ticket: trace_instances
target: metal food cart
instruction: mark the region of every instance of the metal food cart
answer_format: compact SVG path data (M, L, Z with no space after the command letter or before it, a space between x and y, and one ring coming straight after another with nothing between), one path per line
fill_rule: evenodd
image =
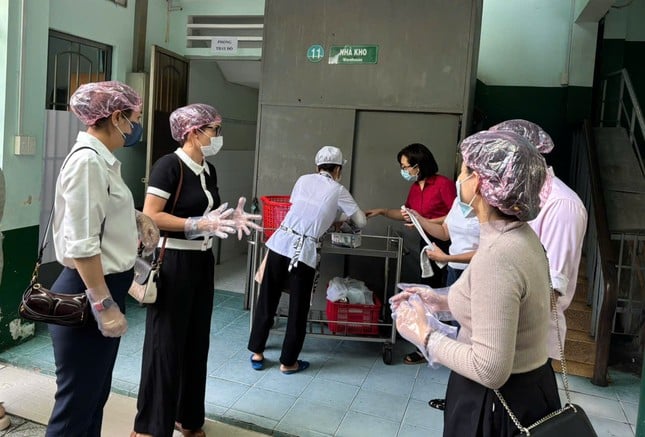
M383 295L378 297L382 303L377 320L364 321L360 318L347 320L328 320L325 309L311 307L307 323L307 336L331 338L342 340L376 342L383 343L382 353L384 364L392 364L392 348L396 338L396 330L389 315L388 294L388 288L393 291L400 278L403 249L402 238L398 236L361 235L361 243L359 247L345 247L331 244L331 233L323 236L320 252L322 265L328 256L342 256L379 258L383 260ZM249 240L249 254L247 266L246 307L251 310L250 324L252 324L255 307L260 289L259 284L254 281L254 276L267 249L265 245L262 231L255 231L253 238ZM288 312L280 304L274 322L274 331L283 331L281 319L286 319ZM315 293L326 292L317 287L318 281L314 281L314 289L312 295L312 301ZM390 270L394 267L394 282L390 282ZM346 304L354 310L358 307L367 307L367 305L358 305ZM373 335L356 335L356 332L369 332Z

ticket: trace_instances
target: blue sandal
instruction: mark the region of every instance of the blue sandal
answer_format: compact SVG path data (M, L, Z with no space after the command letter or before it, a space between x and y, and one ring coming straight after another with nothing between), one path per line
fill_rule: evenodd
M302 371L306 369L311 365L308 361L301 360L297 360L298 365L297 369L289 370L285 370L281 371L284 375L289 375Z
M250 359L251 365L254 370L259 371L264 369L264 358L263 358L260 360L253 360L253 353L250 357Z

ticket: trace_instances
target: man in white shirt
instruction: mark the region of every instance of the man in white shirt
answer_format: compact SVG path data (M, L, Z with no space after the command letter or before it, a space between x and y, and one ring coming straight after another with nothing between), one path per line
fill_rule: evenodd
M336 220L339 210L353 221L357 227L365 227L366 217L346 188L339 183L343 166L346 162L339 148L332 146L325 146L318 151L315 160L318 172L301 176L294 186L290 197L291 207L280 226L266 243L269 250L257 305L255 310L248 348L253 353L250 358L252 369L260 370L264 368L264 350L281 295L284 283L289 285L290 293L288 321L280 359L282 373L290 374L304 370L309 366L309 362L297 359L304 343L311 294L317 265L319 239Z

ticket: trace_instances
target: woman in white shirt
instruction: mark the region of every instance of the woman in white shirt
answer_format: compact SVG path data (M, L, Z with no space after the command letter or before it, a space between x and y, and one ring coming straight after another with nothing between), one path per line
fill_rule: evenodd
M136 213L131 193L120 175L121 164L113 154L116 149L136 144L141 136L141 98L131 87L119 82L98 82L80 86L70 99L70 109L87 127L87 131L79 133L75 144L65 160L56 184L53 224L53 236L57 260L65 267L51 288L58 293L87 293L96 323L91 319L83 328L73 328L54 325L49 326L55 356L57 389L54 406L46 432L46 436L100 436L103 410L110 391L112 373L118 350L120 338L127 330L127 322L124 316L126 295L133 278L133 268L137 251L137 225L143 223L148 231L143 235L146 248L151 251L158 241L158 232L150 220Z
M257 305L254 315L252 329L247 347L253 353L250 358L252 369L261 370L265 367L264 350L282 292L283 284L287 283L290 290L289 311L286 331L280 359L280 369L283 374L290 374L304 370L309 367L309 362L298 359L304 342L311 295L317 261L317 246L320 238L336 219L339 209L359 227L364 227L367 219L347 189L339 183L344 162L340 149L332 146L325 146L318 151L315 160L318 169L317 173L300 176L291 193L291 207L280 226L266 243L269 250Z

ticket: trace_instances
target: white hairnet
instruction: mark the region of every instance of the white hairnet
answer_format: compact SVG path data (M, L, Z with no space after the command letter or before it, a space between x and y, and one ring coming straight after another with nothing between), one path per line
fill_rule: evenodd
M465 138L460 145L460 149L465 165L479 174L481 182L480 191L483 198L492 206L509 215L515 216L522 221L528 221L534 219L540 211L540 191L545 180L547 168L545 160L538 152L536 148L521 136L511 131L483 131Z
M117 81L106 81L104 82L94 82L81 85L71 96L69 105L72 112L87 126L93 126L98 120L110 116L113 112L128 110L141 111L142 100L138 93L128 85Z
M194 129L202 127L211 123L222 123L222 118L216 109L211 106L206 104L197 103L178 108L172 112L169 119L172 137L179 142L184 142L187 134Z

